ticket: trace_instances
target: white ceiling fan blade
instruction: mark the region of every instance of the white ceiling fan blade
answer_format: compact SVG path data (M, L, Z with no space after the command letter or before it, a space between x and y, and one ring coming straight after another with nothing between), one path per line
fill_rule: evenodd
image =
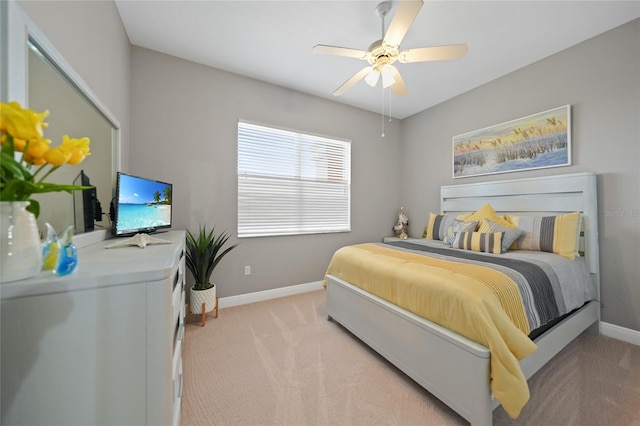
M359 81L369 74L373 69L372 67L368 66L358 72L349 79L333 92L333 96L340 96Z
M369 52L361 50L354 49L342 47L323 45L318 44L312 48L315 53L326 54L349 57L360 59L366 59Z
M391 22L384 37L384 41L387 45L394 46L399 46L406 33L415 19L423 4L423 0L417 1L402 1L400 2Z
M413 49L407 49L399 53L398 60L402 63L407 63L429 61L452 60L462 58L467 53L468 47L466 44L460 44L456 45L438 46Z
M398 69L395 67L394 77L395 83L390 86L393 93L396 97L400 97L404 96L409 92L400 73Z

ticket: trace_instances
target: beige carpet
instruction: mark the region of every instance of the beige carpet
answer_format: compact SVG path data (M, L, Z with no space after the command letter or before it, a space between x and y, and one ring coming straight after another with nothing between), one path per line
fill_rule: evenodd
M327 320L325 294L322 290L294 296L220 310L219 319L209 318L205 327L200 327L195 316L189 318L183 350L184 390L181 425L464 425L468 423L337 324ZM494 411L494 425L640 425L640 347L605 337L584 334L572 343L530 380L531 399L517 420L511 420L500 407Z

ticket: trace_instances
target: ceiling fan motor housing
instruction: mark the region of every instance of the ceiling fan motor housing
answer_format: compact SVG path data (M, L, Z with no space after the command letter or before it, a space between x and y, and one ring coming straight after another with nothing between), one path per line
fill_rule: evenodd
M390 46L386 44L383 40L378 40L369 46L367 60L371 66L378 67L387 64L392 64L398 59L399 55L399 51L397 46Z

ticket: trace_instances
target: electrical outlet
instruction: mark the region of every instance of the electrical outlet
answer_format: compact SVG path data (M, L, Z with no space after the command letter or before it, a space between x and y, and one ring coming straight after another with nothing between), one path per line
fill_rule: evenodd
M251 273L251 267L248 265L244 267L244 274L246 275L250 275Z

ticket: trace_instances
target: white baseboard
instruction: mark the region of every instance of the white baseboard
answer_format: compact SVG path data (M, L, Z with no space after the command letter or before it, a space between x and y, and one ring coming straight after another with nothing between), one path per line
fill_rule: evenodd
M304 284L290 286L269 290L240 295L221 298L218 301L220 309L268 300L276 298L288 296L323 289L323 281L317 281Z
M640 331L638 331L627 328L604 322L600 322L600 333L603 335L620 340L639 346L640 346Z

